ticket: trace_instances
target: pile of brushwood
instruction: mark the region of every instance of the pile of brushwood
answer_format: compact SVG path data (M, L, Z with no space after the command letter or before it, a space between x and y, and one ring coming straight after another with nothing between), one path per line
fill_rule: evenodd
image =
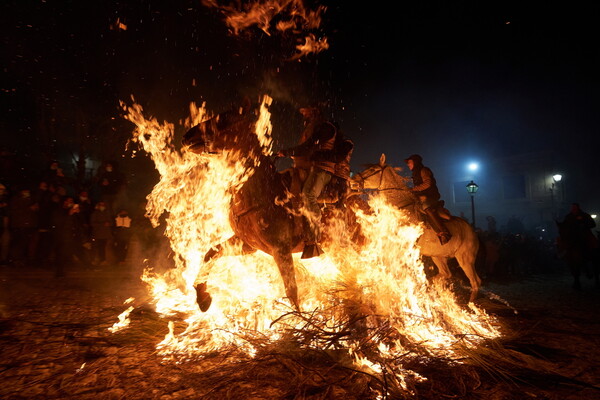
M503 326L503 337L484 341L475 348L462 345L461 337L457 337L454 350L463 357L458 360L433 356L417 344L411 344L386 324L371 329L364 321L372 316L350 313L335 326L326 325L319 316L305 313L294 315L304 319L305 323L302 328L289 329L285 337L272 341L255 332L244 332L244 339L256 349L256 353L251 357L235 348L223 349L202 356L162 362L171 363L186 383L187 393L203 399L370 399L435 399L448 398L471 399L521 399L525 398L548 399L566 399L573 393L595 393L600 399L600 387L560 372L561 358L567 356L557 349L539 344L540 334L534 327L527 327L513 308L501 301L483 296L478 301L480 307L497 316ZM146 310L132 313L132 327L114 335L114 340L130 341L141 330L153 332L152 324L165 324ZM397 340L406 345L406 353L393 359L382 357L377 345ZM361 356L368 360L374 368L358 367L354 356ZM348 342L353 342L353 355L348 352Z

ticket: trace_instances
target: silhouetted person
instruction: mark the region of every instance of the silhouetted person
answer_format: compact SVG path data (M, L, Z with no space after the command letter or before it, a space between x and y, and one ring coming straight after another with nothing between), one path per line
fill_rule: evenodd
M123 184L122 178L119 172L115 170L114 164L107 162L99 171L97 177L99 193L100 193L100 200L104 201L111 214L115 214L115 202Z
M115 221L114 228L114 245L117 262L124 263L126 260L132 233L131 227L132 221L126 209L121 209L113 220Z
M62 208L56 212L54 222L56 229L56 248L57 254L56 261L56 276L64 276L65 267L79 265L83 267L90 267L89 257L84 245L89 244L89 238L86 236L82 217L78 206L72 197L66 197L63 201Z
M58 161L54 160L50 164L46 170L42 173L41 180L46 182L50 185L56 187L60 186L67 187L69 184L68 179L65 174Z
M598 247L598 242L592 231L592 230L597 225L591 215L581 209L579 203L572 203L570 212L565 217L563 222L573 234L578 241L585 244L585 249L589 252Z
M11 252L10 257L13 264L20 267L27 265L31 265L33 260L33 255L32 251L33 239L37 229L37 216L38 206L33 199L29 188L23 187L16 196L11 199L9 205L9 224L11 232Z
M37 217L37 230L35 250L35 261L37 265L43 265L49 262L49 258L51 257L54 244L54 237L53 239L54 230L52 224L52 217L55 208L60 207L60 197L50 190L50 185L45 181L41 181L33 195L35 203L39 206Z
M108 243L112 237L113 219L104 202L100 201L96 205L94 210L91 215L90 222L91 220L91 235L93 248L94 262L102 266L106 264L106 251Z
M9 227L9 222L8 209L9 209L7 189L5 185L0 183L0 265L6 265L8 261L8 257Z

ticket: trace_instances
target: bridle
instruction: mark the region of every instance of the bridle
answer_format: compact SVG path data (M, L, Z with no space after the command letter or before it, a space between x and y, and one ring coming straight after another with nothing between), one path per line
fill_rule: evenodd
M369 178L377 174L377 173L381 173L380 178L377 188L372 190L383 190L385 189L380 189L383 182L383 178L384 172L386 168L391 167L388 165L386 165L382 167L381 165L377 165L378 168L372 168L375 170L366 176L363 176L363 173L359 173L355 175L361 180L356 180L359 185L359 190L364 191L364 182Z

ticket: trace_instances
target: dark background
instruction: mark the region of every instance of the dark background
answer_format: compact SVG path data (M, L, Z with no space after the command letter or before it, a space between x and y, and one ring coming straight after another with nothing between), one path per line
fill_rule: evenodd
M133 127L123 119L119 101L139 102L149 116L176 123L187 116L189 103L207 101L208 109L220 113L244 96L272 95L275 149L294 144L302 127L297 107L319 101L356 144L352 167L358 171L363 163L375 162L384 151L391 163L399 166L407 155L419 152L435 170L468 159L484 161L519 154L547 150L556 152L557 162L569 167L571 197L590 203L598 199L598 114L599 64L597 36L600 6L588 1L551 4L543 1L428 1L391 3L373 2L326 1L321 27L312 31L319 37L328 37L329 50L290 62L299 34L272 32L270 36L253 26L233 36L218 8L204 7L200 1L173 0L97 1L7 0L0 7L2 79L0 83L0 128L4 158L12 157L10 180L16 171L26 177L55 158L70 160L82 153L91 160L114 160L129 164L125 144ZM138 178L150 185L156 177L150 172ZM151 164L135 160L133 168L151 169ZM117 28L117 20L127 26L127 30ZM307 7L316 8L317 2L308 2Z

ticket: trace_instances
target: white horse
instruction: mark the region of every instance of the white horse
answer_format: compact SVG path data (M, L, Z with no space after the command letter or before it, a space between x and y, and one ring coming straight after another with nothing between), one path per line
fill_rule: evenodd
M470 302L474 301L478 294L481 281L475 270L475 262L479 247L479 240L471 225L462 218L452 216L444 222L452 236L449 242L443 245L439 242L437 233L426 223L424 232L417 241L422 255L431 257L438 269L439 277L443 279L451 279L451 273L448 264L448 258L455 258L469 280L471 288ZM389 203L399 208L407 210L412 222L416 223L422 221L422 214L419 210L419 205L412 193L408 190L407 179L398 174L397 169L385 163L385 154L382 154L378 164L370 165L363 171L353 176L351 185L360 189L373 189L383 194Z

